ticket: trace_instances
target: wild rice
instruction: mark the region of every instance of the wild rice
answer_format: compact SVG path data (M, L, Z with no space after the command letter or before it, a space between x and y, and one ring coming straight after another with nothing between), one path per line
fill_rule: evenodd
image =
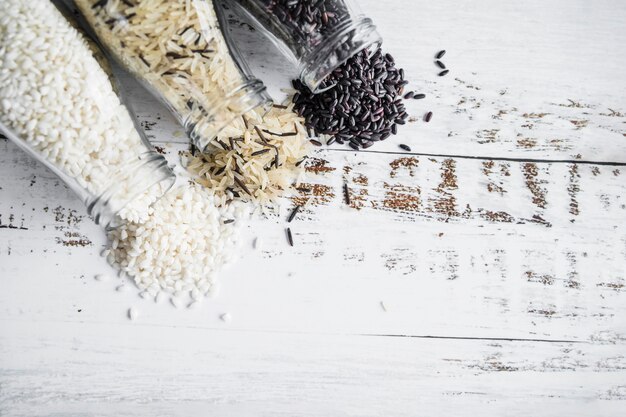
M170 106L179 120L186 128L190 136L204 147L215 136L216 132L238 115L247 111L248 101L234 99L243 97L249 90L240 88L244 83L241 73L231 56L221 31L212 0L139 0L131 1L109 0L104 2L91 0L75 0L78 6L101 40L120 62ZM228 99L228 105L223 104Z
M183 164L198 183L212 190L219 198L222 205L238 197L252 200L261 204L275 202L277 198L290 188L293 181L298 181L304 169L300 165L310 148L306 131L303 125L304 121L292 111L293 105L291 104L285 109L274 107L263 117L255 112L248 113L245 118L237 119L219 134L218 141L227 142L232 139L234 145L233 149L227 149L214 145L209 146L206 152L193 154L189 151L183 155ZM267 136L262 131L270 131L275 133Z

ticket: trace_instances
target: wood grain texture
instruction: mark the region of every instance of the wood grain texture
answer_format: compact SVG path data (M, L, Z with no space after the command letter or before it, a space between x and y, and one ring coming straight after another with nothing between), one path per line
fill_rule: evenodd
M405 68L413 87L429 97L409 104L414 119L396 138L360 154L337 147L318 152L307 166L308 176L275 216L253 218L242 236L241 258L223 274L221 294L192 312L138 297L136 291L115 292L127 280L116 276L99 255L106 242L103 232L86 217L83 206L59 180L8 142L0 139L0 366L0 416L215 415L337 415L341 416L492 415L622 415L626 398L626 110L623 99L626 93L625 6L609 0L594 3L532 0L521 4L491 0L477 2L392 2L402 13L390 9L391 2L361 1L363 8L378 24L387 48ZM145 131L174 164L188 145L174 119L139 86L124 80ZM279 99L295 69L234 17L235 34L256 72ZM284 237L285 219L293 204L308 204L292 225L296 246L290 249ZM432 55L446 47L450 76L438 79ZM141 313L137 322L129 322L125 314L131 305ZM436 115L429 125L420 120L429 109ZM410 144L413 153L398 153L398 143ZM343 185L347 183L351 205L344 203ZM97 272L111 277L102 283L92 279ZM233 315L231 324L218 319L226 311ZM252 240L260 240L263 248L253 249Z
M365 336L276 334L215 330L208 334L205 330L178 326L137 326L129 324L89 323L72 324L55 322L53 328L43 325L37 329L24 328L18 321L5 325L12 338L1 338L0 352L14 356L3 375L3 395L6 406L12 407L13 415L35 416L56 414L110 416L122 414L131 416L240 415L275 416L303 415L372 416L386 415L391 410L398 416L431 415L471 415L477 412L496 415L519 415L519 410L548 416L573 415L606 415L623 411L625 361L618 346L581 343L551 343L370 337ZM117 335L102 346L102 334ZM41 346L46 348L46 355L41 355Z

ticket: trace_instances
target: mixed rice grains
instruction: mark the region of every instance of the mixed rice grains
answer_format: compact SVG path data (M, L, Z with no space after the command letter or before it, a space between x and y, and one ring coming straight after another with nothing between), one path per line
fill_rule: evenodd
M271 204L301 178L303 161L311 147L308 141L304 120L293 112L293 104L287 106L275 106L263 117L255 112L251 112L235 121L221 132L204 153L188 152L183 155L183 164L190 172L198 183L213 190L220 199L220 204L225 204L230 200L237 198L254 201L259 204Z
M246 110L239 107L249 104L246 100L235 100L245 96L247 89L240 88L245 81L230 52L219 26L217 17L211 1L174 0L170 1L154 0L128 1L124 0L76 0L76 4L100 40L122 65L169 106L190 135L205 146L219 129L230 122L238 112ZM230 98L228 105L223 105L226 96Z
M215 294L216 273L231 260L236 248L238 231L248 216L251 207L263 208L271 205L297 181L302 172L302 161L309 147L301 118L291 111L291 107L277 106L263 117L253 111L223 130L206 153L185 152L181 158L193 181L170 191L152 207L146 221L128 223L108 234L112 246L104 253L108 261L119 270L133 278L138 287L156 297L161 291L175 295L172 302L175 306L192 305L204 296ZM191 295L191 304L183 300Z
M150 207L157 197L134 199L141 207L129 207L121 212L126 221L122 226L109 232L110 246L104 253L113 266L134 279L139 288L154 294L164 292L178 295L187 292L195 299L215 292L215 274L231 258L236 241L237 231L245 217L246 210L232 200L240 197L263 205L273 201L295 181L308 146L303 121L288 108L277 106L262 118L260 113L251 112L222 131L207 153L182 158L199 183L180 186L171 190ZM0 7L0 120L49 162L95 195L100 195L119 173L126 172L130 158L148 150L134 127L132 119L117 96L109 78L99 65L83 36L74 29L48 0L2 0ZM157 196L166 191L159 188Z
M145 0L140 2L115 0L77 0L77 4L101 40L126 68L151 88L171 106L192 137L199 137L204 148L202 153L195 151L185 152L181 161L196 182L171 191L152 208L147 221L128 223L110 234L111 248L106 254L110 263L133 278L141 289L157 294L161 291L178 294L189 291L191 295L206 294L214 287L214 275L234 250L236 231L244 217L239 209L225 219L224 213L239 205L235 200L248 200L259 206L271 204L298 179L301 163L307 152L306 132L302 119L292 112L292 107L275 106L265 115L263 109L248 111L245 116L231 121L232 114L241 111L229 105L227 110L214 112L207 118L207 110L215 108L215 104L243 82L220 32L211 2ZM202 141L222 125L228 126L218 131L217 138L207 144ZM200 211L189 211L189 204L200 207Z
M402 95L406 83L403 71L396 68L392 57L379 51L371 55L363 51L338 69L326 83L336 85L319 95L314 95L299 82L294 85L300 91L289 106L275 106L265 115L261 110L248 112L225 127L202 153L186 152L181 159L194 181L171 190L148 210L146 216L132 217L124 225L109 232L110 246L104 253L111 264L134 279L139 288L156 297L165 292L174 294L174 299L188 295L195 301L216 292L215 275L235 252L237 230L248 213L240 200L248 200L262 206L273 202L299 180L303 161L309 150L310 129L339 143L348 142L354 149L365 148L396 133L397 125L404 124L407 117ZM223 94L221 88L236 71L228 71L228 62L221 60L220 48L213 48L222 38L205 39L187 16L165 8L189 8L190 1L157 2L164 10L149 11L124 0L97 1L77 0L85 13L105 25L120 48L135 48L137 59L130 64L149 84L158 85L178 113L183 114L211 104L180 93L194 88L176 88L186 83L199 87L200 97ZM180 32L181 23L163 30L175 33L180 42L147 42L141 32L128 32L122 37L113 35L127 28L130 19L150 20L162 12L180 18L186 27ZM60 139L48 152L80 181L85 170L75 156L92 154L61 145L68 142L63 135L71 134L72 128L59 133ZM32 115L18 115L12 119L37 146L49 146L47 142L39 143L42 136L50 136L50 130L30 133ZM34 126L41 129L55 121L43 111L40 117L44 122ZM119 166L116 154L113 161L105 161L97 167ZM48 0L32 0L44 13ZM117 14L124 16L122 20L102 19ZM293 235L288 228L288 243L293 246ZM4 103L5 107L16 113L15 105ZM31 58L36 63L45 63L38 55ZM71 38L63 46L81 43ZM128 146L141 142L133 137ZM59 38L51 35L49 42L57 42ZM37 108L25 102L23 108ZM14 20L23 22L23 16L16 16ZM51 78L42 71L38 76ZM114 102L114 93L106 91ZM225 64L225 71L216 69ZM142 7L152 3L144 0ZM117 145L109 148L124 150ZM160 78L150 78L160 72ZM122 111L121 118L129 117Z

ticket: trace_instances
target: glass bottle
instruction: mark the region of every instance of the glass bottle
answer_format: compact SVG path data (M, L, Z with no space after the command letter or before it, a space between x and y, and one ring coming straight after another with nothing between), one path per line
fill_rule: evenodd
M164 157L156 152L146 139L133 114L121 99L119 85L98 46L78 31L67 10L59 6L59 11L48 1L21 2L21 0L4 0L9 12L28 17L12 26L0 28L0 47L6 59L0 61L0 131L20 148L42 163L65 182L84 203L90 216L99 224L107 228L115 227L126 221L136 221L146 216L150 205L161 197L175 183L175 176ZM22 46L24 40L29 42L29 49Z
M254 26L267 36L298 68L300 80L315 93L320 92L322 81L337 68L351 57L368 48L373 52L382 44L382 39L371 19L365 16L353 0L227 0L225 1L251 19Z
M166 105L184 127L187 134L199 149L204 150L223 128L227 126L236 118L254 109L260 108L263 114L272 104L263 82L253 77L250 70L226 32L221 29L226 27L223 9L209 0L173 0L157 2L150 0L75 0L76 4L101 42L121 65L133 75Z

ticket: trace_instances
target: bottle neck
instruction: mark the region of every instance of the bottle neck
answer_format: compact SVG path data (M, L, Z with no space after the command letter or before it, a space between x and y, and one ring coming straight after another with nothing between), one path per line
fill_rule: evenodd
M339 26L334 34L300 60L300 79L313 93L318 93L322 83L332 72L352 57L362 51L369 48L375 51L382 43L382 39L371 19L363 16L359 16L354 19L349 19Z
M167 164L167 160L155 151L149 151L140 155L135 159L125 164L124 169L112 178L108 187L100 194L96 196L90 195L84 200L89 215L94 218L95 222L108 229L116 227L128 221L134 221L146 215L150 205L159 199L174 185L176 178L174 174Z
M272 104L272 100L267 91L265 86L260 80L252 78L225 91L229 91L224 97L210 103L206 107L194 105L184 122L184 126L187 134L198 149L205 150L212 141L216 138L220 131L228 126L236 119L255 109L264 114L268 111Z

